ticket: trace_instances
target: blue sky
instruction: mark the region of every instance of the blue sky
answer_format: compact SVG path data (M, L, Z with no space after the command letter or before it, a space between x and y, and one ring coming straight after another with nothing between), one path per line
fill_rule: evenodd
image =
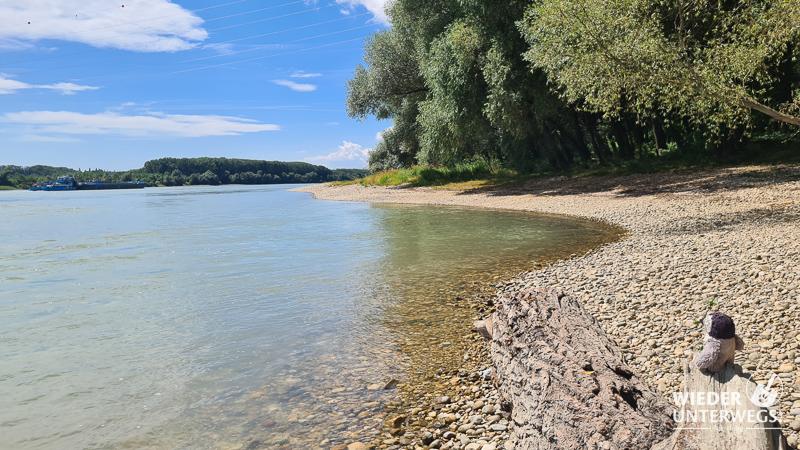
M334 168L365 168L367 154L390 123L371 120L361 123L349 118L345 112L346 82L362 58L363 38L388 25L383 11L385 0L78 0L3 0L0 4L0 163L27 166L39 164L87 169L124 170L140 168L145 161L162 157L195 157L202 156L311 162Z

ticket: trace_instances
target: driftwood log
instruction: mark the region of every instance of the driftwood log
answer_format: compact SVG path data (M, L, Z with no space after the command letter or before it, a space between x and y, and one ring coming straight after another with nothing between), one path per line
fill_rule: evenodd
M625 364L620 348L609 339L594 318L574 299L559 288L541 290L533 289L499 296L495 314L487 320L475 323L478 331L492 340L491 352L496 371L495 378L502 399L511 410L513 432L506 447L519 450L538 449L653 449L664 450L693 449L745 449L782 450L787 447L780 430L689 430L674 418L681 408L659 396ZM728 367L715 378L696 369L687 371L686 391L711 392L736 391L745 398L745 382L753 383Z

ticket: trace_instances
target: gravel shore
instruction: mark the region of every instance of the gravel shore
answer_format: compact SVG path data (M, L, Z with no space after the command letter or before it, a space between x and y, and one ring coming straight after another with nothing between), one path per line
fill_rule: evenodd
M579 257L560 261L495 285L499 293L540 286L561 286L584 303L611 337L619 343L630 365L666 397L678 390L683 378L682 363L703 343L699 321L708 311L724 311L734 319L738 334L746 341L745 351L738 353L735 361L748 371L764 376L771 371L780 376L782 395L776 407L790 445L798 445L800 426L800 273L800 165L738 167L698 172L611 177L539 179L495 188L455 191L407 187L383 188L379 187L316 185L295 189L325 200L469 206L532 211L580 216L615 224L630 231L626 238ZM440 398L405 414L391 418L383 439L369 447L398 448L447 448L472 450L501 448L510 425L500 412L495 391L474 372L464 370L463 383L473 383L466 389L480 395L458 402ZM476 340L476 357L488 358L483 343ZM462 383L454 376L452 384Z

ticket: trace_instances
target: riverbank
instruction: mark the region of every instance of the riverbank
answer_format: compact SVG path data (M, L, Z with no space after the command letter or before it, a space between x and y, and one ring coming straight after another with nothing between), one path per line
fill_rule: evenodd
M623 350L630 365L666 397L679 388L683 378L681 364L702 342L698 320L710 310L721 310L732 316L747 346L735 360L750 372L763 369L779 374L784 392L777 406L785 432L791 445L797 445L800 422L800 322L796 319L800 313L800 165L739 167L687 173L604 177L536 179L495 188L455 191L405 187L385 188L378 187L315 185L296 189L326 200L472 206L575 215L604 221L624 227L631 232L626 238L583 256L557 262L542 269L523 273L496 286L500 293L535 286L562 286L581 300ZM420 426L410 431L415 436L429 431L442 447L477 449L502 445L502 438L480 441L474 437L480 428L487 434L493 428L461 420L477 408L464 408L455 430ZM387 438L383 444L389 448L403 444ZM476 358L486 351L476 340ZM479 391L487 384L474 379Z

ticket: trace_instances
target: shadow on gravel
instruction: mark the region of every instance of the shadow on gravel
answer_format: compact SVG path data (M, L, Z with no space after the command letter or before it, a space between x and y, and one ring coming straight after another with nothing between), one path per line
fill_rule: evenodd
M690 232L694 234L714 231L742 223L746 223L762 225L775 225L787 223L795 223L800 222L800 212L795 208L788 208L783 205L778 205L763 208L759 208L741 212L722 213L709 216L698 217L692 220L675 223L668 225L664 231L668 233L684 234Z
M529 180L500 186L470 189L456 195L468 195L480 193L492 196L534 195L543 196L556 196L582 194L598 194L619 197L632 197L674 193L674 194L711 193L722 191L729 191L768 185L780 185L800 180L800 164L790 166L766 166L750 168L738 168L720 169L698 172L642 174L619 176L605 176L568 178L564 176Z

